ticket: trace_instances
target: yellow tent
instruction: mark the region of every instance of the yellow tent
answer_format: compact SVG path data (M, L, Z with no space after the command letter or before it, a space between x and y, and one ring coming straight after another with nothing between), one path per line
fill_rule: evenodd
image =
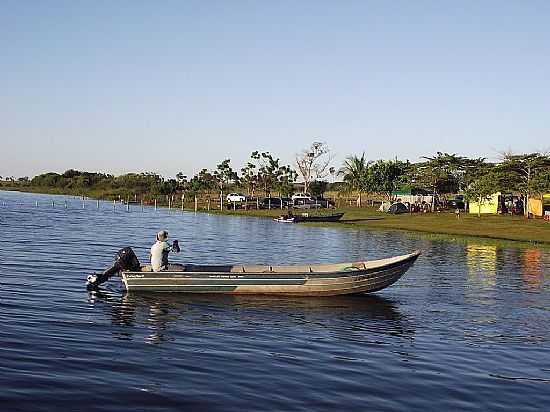
M529 198L528 201L528 213L532 214L532 215L541 217L543 214L543 203L541 199L533 198Z
M478 202L472 202L474 201L469 202L469 213L474 214L479 214L477 213L486 214L497 214L498 210L498 203L499 197L501 193L498 192L493 194L489 197L485 199L482 199L481 204Z
M544 194L538 198L534 197L529 198L528 205L528 212L534 216L543 217L545 208L544 206L550 204L550 194Z

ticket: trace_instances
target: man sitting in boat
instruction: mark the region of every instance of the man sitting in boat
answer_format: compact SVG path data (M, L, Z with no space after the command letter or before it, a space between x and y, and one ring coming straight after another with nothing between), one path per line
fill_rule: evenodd
M177 240L175 240L171 246L167 241L168 237L168 232L165 230L161 230L163 231L158 232L156 238L156 242L151 248L150 256L151 260L151 266L154 272L157 272L168 269L168 255L170 251L177 253L181 251Z

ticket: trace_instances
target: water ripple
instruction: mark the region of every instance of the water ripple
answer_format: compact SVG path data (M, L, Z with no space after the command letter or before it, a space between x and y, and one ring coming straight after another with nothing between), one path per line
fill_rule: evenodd
M508 249L486 244L429 241L406 233L284 225L261 219L135 209L128 214L122 206L106 202L84 201L70 197L0 192L0 388L0 400L12 411L52 411L76 404L81 411L189 410L228 411L258 410L273 411L320 411L372 409L379 411L423 410L542 411L550 400L550 392L541 388L550 381L549 344L550 253L535 249ZM82 284L87 273L107 267L119 248L130 244L144 262L156 231L167 228L173 238L179 238L183 249L177 261L196 263L264 263L275 264L348 261L383 257L421 248L424 255L398 283L376 295L301 299L260 297L127 294L115 279L99 292L87 293Z

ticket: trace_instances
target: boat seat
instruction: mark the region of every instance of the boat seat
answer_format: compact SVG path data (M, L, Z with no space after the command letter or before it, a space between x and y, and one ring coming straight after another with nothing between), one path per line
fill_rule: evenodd
M271 267L270 266L262 265L243 265L242 268L243 272L254 273L267 273L271 271Z
M343 271L349 266L346 264L320 264L318 265L314 265L310 267L311 272L320 273L327 273Z
M231 268L230 272L235 273L244 273L245 271L244 266L242 265L235 265Z
M282 266L273 266L271 270L275 273L308 273L312 271L310 266L308 265L286 265Z

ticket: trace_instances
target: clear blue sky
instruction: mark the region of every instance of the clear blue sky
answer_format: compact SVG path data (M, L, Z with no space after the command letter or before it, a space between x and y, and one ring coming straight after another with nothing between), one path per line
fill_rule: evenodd
M267 150L291 164L295 154L315 140L325 141L333 150L337 168L347 155L365 152L368 159L397 158L413 160L440 151L494 159L501 150L525 152L550 149L550 1L206 1L39 1L1 0L0 9L0 175L30 176L44 172L74 168L119 174L131 171L154 171L170 177L181 170L189 175L203 167L210 168L229 157L238 170L254 149Z

